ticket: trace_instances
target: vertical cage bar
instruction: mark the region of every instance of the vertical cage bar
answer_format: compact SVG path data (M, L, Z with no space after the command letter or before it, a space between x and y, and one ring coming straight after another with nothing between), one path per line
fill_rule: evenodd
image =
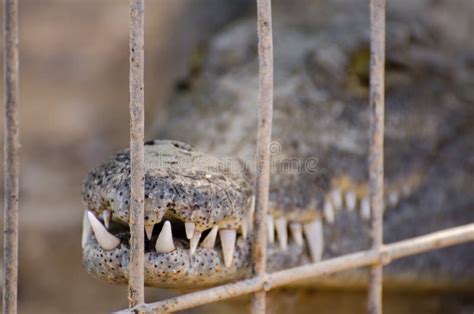
M257 145L257 168L256 197L255 230L256 235L253 245L253 271L255 275L264 275L266 271L266 244L267 240L266 221L268 205L269 186L270 176L270 152L269 148L271 139L272 120L273 110L273 51L272 30L271 7L271 0L257 0L258 47L259 61L259 107L258 122ZM257 291L252 298L252 313L265 313L265 291Z
M3 265L3 313L17 313L18 252L18 212L19 190L19 162L18 158L19 142L19 119L18 115L19 89L19 62L18 39L18 4L16 0L3 0L3 35L4 57L4 102L5 106L4 155L4 238Z
M385 0L370 0L371 50L370 81L370 97L371 119L370 153L369 160L370 165L369 176L369 192L371 212L371 228L372 248L375 252L380 253L383 245L383 217L384 173L383 162L384 154L383 150L384 140L384 108L385 104L384 93L385 40ZM382 313L382 277L383 267L382 263L376 263L371 267L369 278L368 307L368 313L374 314L378 314Z
M131 237L130 244L131 245L130 254L128 296L129 306L132 307L144 303L144 0L131 0L130 3L130 115L130 149L131 171L130 224Z

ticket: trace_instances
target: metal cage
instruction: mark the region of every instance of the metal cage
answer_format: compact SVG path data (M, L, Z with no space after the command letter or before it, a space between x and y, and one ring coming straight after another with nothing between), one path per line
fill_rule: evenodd
M252 294L252 313L265 313L265 295L267 291L296 281L339 272L360 267L370 267L368 302L368 313L382 313L382 276L383 266L396 259L474 240L474 223L390 244L383 244L383 170L384 106L385 20L385 0L370 0L371 45L370 90L371 124L369 163L369 190L371 214L371 231L372 245L370 249L306 265L271 273L266 273L266 219L270 174L270 156L268 148L271 138L273 98L273 57L271 0L257 0L258 24L259 84L259 108L257 150L257 173L255 229L256 235L253 245L253 277L244 280L207 289L152 303L145 303L144 298L144 152L143 147L144 127L144 0L130 0L130 120L131 180L131 214L130 218L131 236L130 276L128 294L129 308L122 313L141 312L168 312L181 310L245 294ZM18 182L19 163L18 158L19 138L18 99L19 95L18 74L18 0L4 0L3 21L4 38L5 136L4 146L5 152L4 260L3 313L17 313L18 238Z

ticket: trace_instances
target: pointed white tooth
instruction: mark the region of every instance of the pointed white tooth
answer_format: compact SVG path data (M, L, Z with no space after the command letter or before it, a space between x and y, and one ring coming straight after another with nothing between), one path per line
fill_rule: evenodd
M254 222L252 217L252 219L248 218L246 222L247 226L247 234L250 234L252 231L254 227L254 223L253 225Z
M254 225L254 221L255 203L255 196L252 196L251 201L249 213L247 218L248 230L250 232L252 232Z
M352 191L348 191L345 196L345 200L347 208L349 211L353 211L356 208L357 200L356 194Z
M218 230L218 226L216 225L214 226L213 226L211 230L201 244L201 247L205 248L210 249L214 248Z
M248 223L245 218L241 224L240 228L241 228L242 237L245 239L247 238L248 230Z
M323 230L322 223L320 219L314 219L311 223L305 224L303 228L313 262L319 262L322 257L324 244L323 237Z
M116 248L120 243L120 239L109 233L102 223L98 220L92 212L88 211L88 219L92 229L100 246L105 250L111 250Z
M92 232L88 217L88 211L84 211L83 220L83 226L81 244L82 248L84 248Z
M286 219L282 217L275 220L275 225L277 233L280 246L284 252L287 248L288 242L287 223Z
M270 215L268 215L267 218L267 229L268 235L267 235L269 244L270 243L274 243L274 233L275 235L274 221L273 217Z
M342 207L342 198L341 191L338 189L336 189L331 192L331 196L333 203L334 206L336 210L340 210Z
M199 241L201 237L201 232L196 230L195 230L192 237L191 236L190 243L190 255L193 255L197 248Z
M220 240L221 242L224 261L224 263L226 267L230 267L232 265L233 255L235 249L236 235L236 230L228 229L223 229L219 231Z
M253 213L255 209L255 203L256 201L255 196L252 196L251 199L251 208L250 212Z
M173 240L171 224L169 221L165 221L156 242L155 247L156 252L161 253L167 253L171 252L176 249L175 248Z
M152 235L154 227L154 223L153 225L145 225L145 230L148 240L151 240Z
M389 193L388 198L388 203L390 206L394 206L398 204L399 199L399 195L398 192L394 191L393 191Z
M361 212L361 216L366 220L370 219L370 204L369 199L368 197L364 197L361 201L361 209L360 207Z
M111 215L111 212L108 210L104 210L102 214L105 227L108 229L109 227Z
M293 239L297 245L302 246L303 244L303 235L302 226L300 223L296 223L294 222L289 224L290 229Z
M191 222L186 222L185 225L186 236L189 241L192 237L194 233L195 228L195 224Z
M332 204L329 200L325 200L324 205L324 209L323 207L325 217L327 222L331 224L333 224L335 219L334 214L334 209Z
M242 220L240 228L241 228L242 238L245 239L246 239L248 234L253 230L253 225L254 205L254 198L252 198L251 204L252 204L249 212L246 217Z

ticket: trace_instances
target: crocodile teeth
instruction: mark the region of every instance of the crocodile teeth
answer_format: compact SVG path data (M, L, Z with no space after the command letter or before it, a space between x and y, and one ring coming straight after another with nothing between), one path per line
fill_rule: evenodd
M88 213L89 212L85 211L83 217L83 226L81 244L82 248L84 248L91 234L91 228L88 217Z
M268 241L270 243L274 243L274 236L275 232L274 221L273 217L270 215L268 215L267 218L267 223Z
M102 214L105 227L108 229L109 227L111 215L111 212L108 210L104 210Z
M185 225L186 236L188 240L190 240L194 234L195 224L191 222L186 222Z
M224 229L219 231L220 240L221 242L224 261L224 263L226 267L230 267L232 263L234 250L235 250L236 234L236 230L228 229Z
M195 230L192 237L191 236L190 243L190 254L193 255L197 248L199 241L201 237L201 232L196 230Z
M152 235L154 227L154 225L145 225L145 230L148 240L151 240Z
M111 250L116 248L120 243L120 239L109 233L102 223L96 218L92 212L88 211L88 220L100 246L105 250Z
M345 195L345 200L347 208L349 211L353 211L355 209L357 201L356 194L352 191L347 191Z
M242 223L240 227L241 229L241 233L243 238L245 239L247 238L248 230L248 224L245 218L243 222L242 220Z
M253 228L255 206L255 198L253 195L250 202L250 209L248 215L243 223L246 223L247 225L247 232L252 232Z
M216 225L214 226L213 226L211 230L201 244L201 247L205 248L210 249L214 248L218 230L218 226Z
M302 226L300 223L294 223L294 222L289 224L291 234L294 240L297 245L301 246L303 245L303 241Z
M253 230L253 216L250 216L249 214L249 216L243 219L241 226L240 226L243 239L246 239L248 234Z
M341 191L338 189L336 189L332 191L331 194L332 199L335 209L340 210L342 207L342 198Z
M287 222L285 218L282 217L275 220L275 225L277 233L280 246L283 251L287 250L288 241L287 226Z
M370 219L370 204L369 199L368 197L364 197L361 201L361 214L362 218L366 219L366 220Z
M399 200L399 196L398 192L394 191L393 191L388 194L388 204L391 206L396 206Z
M163 225L162 229L158 237L156 242L155 247L156 252L161 253L167 253L171 252L176 249L175 248L173 240L171 224L169 221L165 221Z
M304 228L304 233L308 243L308 245L313 262L319 262L321 259L323 251L323 232L322 223L320 219L316 219L310 223L304 225L303 230Z
M334 210L333 206L330 201L326 200L324 203L324 209L323 207L325 217L327 222L331 224L333 224L335 219L334 216Z

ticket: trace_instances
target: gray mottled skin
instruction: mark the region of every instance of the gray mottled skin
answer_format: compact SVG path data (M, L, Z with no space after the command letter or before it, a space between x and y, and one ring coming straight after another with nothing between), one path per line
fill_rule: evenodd
M194 222L197 230L204 231L216 225L221 229L237 229L249 212L251 205L251 176L240 160L232 159L220 159L206 155L181 142L161 140L145 143L145 225L154 225L163 220L170 220L174 226L174 242L177 250L164 254L158 254L153 249L159 233L159 223L150 241L146 240L146 254L145 258L146 284L152 286L179 288L190 288L209 285L246 276L250 270L250 247L251 237L245 239L239 234L232 265L228 268L224 266L219 245L214 249L199 248L191 257L189 253L189 241L183 238L183 230L177 231L178 222ZM85 178L83 188L83 200L86 208L101 217L103 210L111 210L113 222L109 230L123 241L114 250L106 251L100 247L95 237L90 237L84 249L84 263L87 270L93 274L114 283L125 283L128 277L129 245L128 215L130 171L129 152L125 150L101 164ZM288 264L309 262L303 247L291 245L285 254L281 254L276 246L272 245L269 249L269 255L273 257L275 268L281 268Z
M179 289L193 289L244 278L251 274L250 247L251 237L246 240L239 236L233 260L233 264L229 267L225 267L222 260L222 253L218 246L214 249L198 248L192 256L189 255L189 245L187 240L180 241L175 239L176 250L170 253L162 254L157 253L152 250L146 250L145 257L145 284L148 286ZM116 249L109 251L104 251L92 236L84 250L83 257L85 268L93 275L112 283L121 284L126 284L128 276L129 246L124 242ZM269 264L273 270L281 269L289 265L299 265L309 263L309 257L304 248L291 243L288 249L284 254L274 245L268 245ZM154 235L152 242L157 240Z
M227 159L220 159L203 154L186 144L174 141L152 141L145 144L145 225L153 225L161 221L164 216L195 223L197 230L202 231L210 228L216 224L221 228L235 228L239 226L246 209L249 205L249 198L251 194L251 184L249 175L244 167L238 167L241 163L237 160ZM112 159L105 162L89 173L84 182L83 193L83 200L87 208L100 215L105 208L111 210L115 219L128 223L130 190L130 165L129 150L116 154Z
M273 162L270 201L273 217L285 216L289 221L304 223L322 215L322 203L329 198L330 190L354 191L359 201L367 195L369 121L368 92L368 13L351 6L323 22L295 18L296 14L277 4L274 17L275 87L274 120L272 154ZM386 243L473 221L474 217L474 107L472 65L473 51L462 49L426 20L388 14L386 93L385 180L386 196L391 192L399 193L400 202L387 208L384 218ZM168 119L157 132L159 138L171 138L189 143L214 156L230 156L239 158L253 170L256 136L258 79L257 70L255 20L249 19L232 25L211 40L198 74L194 73L185 86L178 88L169 108ZM249 274L249 240L239 239L233 265L228 269L223 269L219 249L207 251L200 248L191 260L181 250L160 256L154 253L147 254L147 284L154 286L194 288L240 278ZM407 287L457 285L474 281L474 246L467 244L397 261L386 268L386 284L403 284ZM368 222L362 218L358 209L351 212L344 209L336 212L335 224L324 223L324 259L370 247ZM101 249L92 237L84 252L85 265L90 272L111 282L126 282L127 248L123 242L119 248L120 254L108 262ZM296 247L290 240L290 250L283 252L276 246L270 245L269 269L274 270L309 262L307 250ZM345 287L352 282L364 282L363 272L351 272L328 278L318 279L318 283L330 281ZM94 185L86 187L85 194L90 191L92 196L84 198L90 209L100 212L105 201ZM250 182L234 196L241 199L239 207L233 207L236 224L247 209ZM235 189L246 181L230 177ZM228 205L215 209L220 220ZM181 221L189 216L189 211L183 209L178 216ZM116 215L126 221L126 205ZM186 264L180 268L171 259L176 256ZM157 222L164 212L152 210L154 218ZM204 214L203 230L209 227L209 217ZM204 257L205 270L197 266ZM212 252L218 253L210 259L205 257ZM194 187L189 189L187 197L191 197ZM121 170L112 177L121 177ZM166 197L175 198L175 193Z

